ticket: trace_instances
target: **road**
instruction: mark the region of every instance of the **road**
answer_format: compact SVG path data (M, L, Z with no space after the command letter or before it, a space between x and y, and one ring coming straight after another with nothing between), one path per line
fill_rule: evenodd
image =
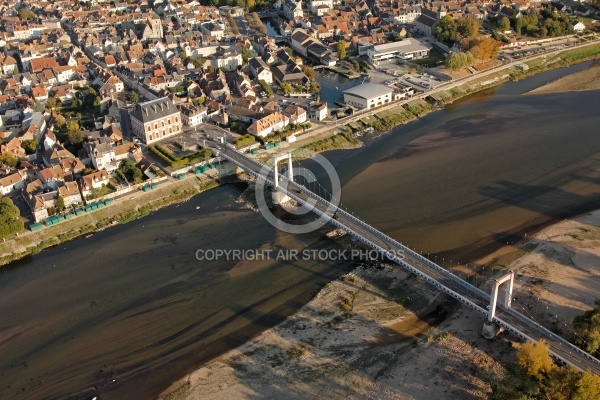
M329 202L300 185L287 179L284 175L280 174L281 185L278 189L301 205L310 205L317 215L327 217L329 223L347 232L370 247L376 250L405 269L425 280L440 290L472 309L487 317L488 313L487 307L490 303L490 295L429 260L345 211L334 206ZM536 342L542 339L546 340L555 359L563 363L571 365L580 370L590 370L600 376L600 361L517 311L498 303L493 322L509 331L522 339ZM264 165L223 144L207 140L207 145L217 155L221 155L272 187L274 180L273 172L270 168L265 176L260 173L266 169Z

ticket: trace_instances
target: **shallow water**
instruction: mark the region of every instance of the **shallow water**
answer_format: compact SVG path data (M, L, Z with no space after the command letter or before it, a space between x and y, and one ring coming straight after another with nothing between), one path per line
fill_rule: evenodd
M299 262L198 262L194 254L200 248L332 248L336 244L322 238L322 232L295 237L275 230L259 215L242 209L234 200L238 195L231 187L222 187L194 197L190 202L160 210L145 218L74 241L0 269L0 399L63 398L101 394L103 399L150 398L203 362L243 342L286 318L315 294L327 282L353 266L347 263ZM595 108L600 92L521 96L522 92L566 73L557 70L472 96L417 121L398 128L358 150L328 152L327 157L334 163L343 183L342 203L371 224L423 251L468 256L477 246L498 245L516 232L534 228L543 222L598 206L600 175L600 116Z

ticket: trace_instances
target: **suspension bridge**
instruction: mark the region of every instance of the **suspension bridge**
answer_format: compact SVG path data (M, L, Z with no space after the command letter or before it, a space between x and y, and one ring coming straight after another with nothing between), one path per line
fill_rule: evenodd
M483 329L483 335L492 339L501 328L524 340L535 342L543 339L548 343L551 354L558 362L572 366L580 371L589 370L600 375L600 361L543 326L534 320L511 307L514 275L510 273L492 282L492 293L489 294L388 236L336 205L340 200L334 198L327 200L294 181L291 173L292 165L291 156L278 157L288 159L288 174L280 174L277 168L272 169L223 143L206 140L205 145L213 151L216 156L221 156L241 168L254 177L277 191L280 199L285 198L292 199L300 205L311 205L313 211L318 217L326 216L329 223L343 230L371 248L377 251L406 270L414 274L464 305L486 317ZM275 167L278 160L276 156Z

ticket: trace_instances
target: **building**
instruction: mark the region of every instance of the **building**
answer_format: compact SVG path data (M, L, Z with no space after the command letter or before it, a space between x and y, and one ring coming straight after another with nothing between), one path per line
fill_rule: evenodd
M162 39L164 36L163 27L159 16L152 12L153 15L148 16L146 22L142 36L143 39Z
M264 80L268 84L273 84L273 76L271 71L266 63L259 57L252 58L248 60L249 64L253 76L258 80Z
M319 16L323 15L327 12L333 8L333 0L310 0L309 3L309 8L312 13L317 15Z
M291 48L303 56L311 59L324 65L333 66L336 64L338 57L330 48L323 44L317 39L313 37L305 30L301 28L297 28L292 33L290 40Z
M326 102L321 103L311 104L309 110L309 118L321 121L327 118L328 112L328 107Z
M289 118L282 114L278 112L274 112L258 120L254 123L248 127L247 131L252 134L256 136L264 137L270 134L287 126L289 122Z
M443 3L437 13L435 11L425 8L421 8L421 14L414 22L415 30L422 33L426 36L431 36L433 33L436 25L441 18L447 14L443 5Z
M240 51L234 46L232 46L227 48L223 47L218 47L215 53L208 57L207 60L214 69L218 69L223 68L229 72L237 70L237 68L243 64L243 59Z
M168 97L164 97L142 103L138 103L131 114L131 122L133 133L145 143L148 144L182 133L181 113L174 104Z
M180 106L181 112L182 121L186 126L195 127L201 124L205 120L207 119L207 108L205 107L184 106Z
M344 103L360 109L368 109L386 104L392 101L393 97L393 89L385 85L370 83L366 83L347 90L343 92L344 98Z
M91 194L93 189L98 189L105 185L109 185L110 181L110 176L106 170L102 170L83 176L80 181L81 187L81 195L85 198Z
M58 187L58 196L62 197L64 202L64 207L69 207L73 205L78 204L82 202L81 194L76 182L70 181L71 182L66 182L62 185Z
M285 116L289 118L289 124L301 124L307 121L307 114L306 110L301 107L295 106L287 106L282 112Z
M428 44L424 44L413 38L405 38L404 40L374 46L366 51L367 52L370 62L377 64L383 61L397 59L410 60L428 57L430 51L432 47Z
M304 15L302 8L302 0L284 0L282 9L284 16L289 20L293 21L298 19L302 19Z

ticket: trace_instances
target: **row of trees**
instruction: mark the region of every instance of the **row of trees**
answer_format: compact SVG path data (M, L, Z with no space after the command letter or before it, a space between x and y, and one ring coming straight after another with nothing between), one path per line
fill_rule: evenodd
M472 65L476 62L475 58L471 52L467 51L468 52L451 52L448 56L445 61L445 66L452 70L458 70Z
M251 27L252 27L261 33L261 34L266 35L267 33L267 29L256 12L252 12L250 20L249 18L248 21Z
M473 65L478 60L487 60L496 56L499 51L499 42L492 38L486 37L473 38L467 42L463 41L463 45L466 51L456 52L451 52L445 61L445 66L452 70L456 70Z
M239 29L238 29L233 17L229 12L227 15L227 19L230 26L231 30L234 35L239 35Z
M497 21L498 30L502 32L510 30L512 26L516 34L520 35L522 34L534 37L554 37L573 33L573 26L569 17L563 14L555 14L549 9L545 9L538 13L534 11L519 18L510 19L505 16Z
M509 372L501 382L492 382L492 394L490 398L494 400L517 399L579 400L594 400L600 398L600 377L589 371L581 374L572 367L560 367L555 365L549 354L549 346L542 340L536 343L529 342L522 345L517 353L517 363L509 368Z

